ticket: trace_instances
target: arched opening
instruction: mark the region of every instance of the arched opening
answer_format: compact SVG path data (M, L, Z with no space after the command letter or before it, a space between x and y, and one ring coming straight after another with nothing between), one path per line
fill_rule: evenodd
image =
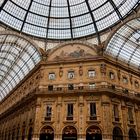
M53 128L49 126L46 126L42 128L40 134L40 140L54 140L54 132Z
M28 140L32 140L32 138L33 128L31 126L28 133Z
M13 128L12 136L12 140L14 140L15 136L15 130Z
M25 140L25 128L23 128L22 133L22 140Z
M86 134L86 140L102 140L102 133L99 127L95 126L91 126L87 129Z
M130 129L129 132L129 140L137 140L137 136L135 130L134 129Z
M62 140L77 140L77 131L75 127L71 126L67 126L63 129Z
M19 140L20 129L19 124L18 124L16 137L16 140Z
M123 135L122 131L119 127L115 127L113 130L113 140L123 140Z

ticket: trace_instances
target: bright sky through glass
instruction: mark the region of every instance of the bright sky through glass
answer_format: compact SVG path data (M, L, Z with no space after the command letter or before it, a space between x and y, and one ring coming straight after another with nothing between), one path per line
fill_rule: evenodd
M43 38L52 39L70 39L88 36L94 34L98 35L98 34L109 27L111 27L129 14L132 10L134 8L138 5L139 0L6 0L6 3L2 4L3 0L0 3L1 7L0 16L0 21L13 28L25 33L35 36Z
M135 19L122 26L114 35L111 39L106 49L106 54L113 56L116 60L120 60L125 62L129 65L131 65L139 68L140 70L140 18L136 19Z
M31 43L26 40L15 35L0 35L0 101L19 83L39 62L41 59L40 53L38 51Z

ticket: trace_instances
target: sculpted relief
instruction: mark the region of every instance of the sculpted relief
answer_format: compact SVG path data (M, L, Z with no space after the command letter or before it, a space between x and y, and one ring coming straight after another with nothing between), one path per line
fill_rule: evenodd
M79 44L76 44L72 45L68 45L58 48L52 52L52 54L50 55L48 60L65 60L74 59L85 58L89 58L97 55L94 49L90 47L83 45Z

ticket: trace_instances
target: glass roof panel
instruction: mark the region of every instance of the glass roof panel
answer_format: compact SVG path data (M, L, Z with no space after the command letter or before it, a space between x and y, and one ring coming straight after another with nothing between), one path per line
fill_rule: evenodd
M0 49L1 47L0 54L0 92L1 90L0 94L2 94L0 97L0 101L19 83L39 62L41 59L41 55L39 52L31 43L24 39L16 36L17 35L8 35L4 34L6 35L0 35Z
M113 56L116 59L121 60L125 62L129 65L136 66L139 68L140 64L140 18L136 19L134 19L130 21L124 25L119 29L118 30L113 36L110 40L106 49L105 54Z
M118 23L122 19L132 12L134 8L139 4L139 0L95 0L97 1L89 0L33 0L6 0L5 2L1 0L0 5L0 21L5 24L11 26L11 27L20 31L34 36L43 38L60 40L65 39L73 39L87 36L97 34L105 30L109 27L111 27Z

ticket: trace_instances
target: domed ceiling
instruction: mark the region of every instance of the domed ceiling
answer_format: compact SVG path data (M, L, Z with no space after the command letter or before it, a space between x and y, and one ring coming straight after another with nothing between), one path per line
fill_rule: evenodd
M0 0L0 21L5 24L21 32L32 35L38 37L49 39L54 39L59 40L64 39L72 39L79 38L91 35L96 35L99 39L99 33L111 27L125 18L129 14L131 13L133 9L137 7L139 0L4 0Z
M41 59L41 55L36 47L27 40L26 40L23 38L13 34L0 34L0 101L13 89L14 89L17 84L19 84L19 83L40 61Z
M140 18L136 18L128 22L118 29L114 35L111 38L108 44L106 49L105 54L109 55L116 59L116 61L122 61L128 64L128 65L137 67L140 71Z

